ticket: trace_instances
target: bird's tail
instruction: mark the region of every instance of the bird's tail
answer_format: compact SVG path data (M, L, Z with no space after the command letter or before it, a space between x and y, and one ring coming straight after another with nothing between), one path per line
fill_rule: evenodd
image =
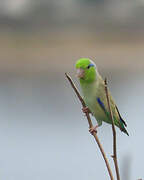
M129 135L125 127L127 127L127 124L126 123L122 118L117 107L116 105L116 107L117 111L119 115L120 121L119 122L119 126L120 130L129 136Z
M121 127L121 131L128 135L129 137L129 134L124 126L122 129Z
M120 117L120 130L129 136L129 134L126 129L125 127L127 127L127 126L124 120Z

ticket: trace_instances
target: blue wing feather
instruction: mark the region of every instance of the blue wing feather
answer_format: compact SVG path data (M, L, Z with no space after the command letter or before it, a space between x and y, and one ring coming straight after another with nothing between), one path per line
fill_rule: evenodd
M103 109L105 113L107 112L104 104L99 97L97 97L97 101L102 109Z

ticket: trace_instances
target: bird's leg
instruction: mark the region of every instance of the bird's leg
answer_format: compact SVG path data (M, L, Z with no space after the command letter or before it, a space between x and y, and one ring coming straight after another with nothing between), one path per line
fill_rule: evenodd
M96 129L100 126L98 125L94 126L89 129L89 131L92 135L95 131L97 134L97 130ZM82 109L83 113L91 113L92 115L92 113L88 107L83 107Z
M82 109L83 113L91 113L90 109L87 107L83 107Z
M92 135L95 131L97 134L97 128L100 126L98 125L94 126L89 129L89 131Z

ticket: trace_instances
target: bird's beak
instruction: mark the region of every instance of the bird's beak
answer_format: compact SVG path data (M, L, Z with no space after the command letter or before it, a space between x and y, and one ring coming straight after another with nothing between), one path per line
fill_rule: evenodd
M77 77L80 78L84 78L85 73L84 69L80 68L78 68L77 71Z

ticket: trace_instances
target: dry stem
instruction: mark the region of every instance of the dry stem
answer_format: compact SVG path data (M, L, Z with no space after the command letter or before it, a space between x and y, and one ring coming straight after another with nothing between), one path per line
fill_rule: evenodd
M109 175L111 180L114 180L110 166L108 160L101 144L98 137L96 132L92 132L94 133L92 134L94 137L96 141L101 152L105 162ZM80 101L83 107L86 107L86 105L83 99L78 91L71 78L67 73L65 73L66 77L69 81L76 94ZM94 127L93 126L89 113L85 113L88 121L89 127L90 128Z
M112 122L112 126L113 138L113 152L112 159L113 157L116 172L117 180L120 180L120 176L119 171L117 159L117 154L116 139L116 132L114 122L113 114L111 109L109 95L107 85L107 81L105 78L105 90L107 101L110 114Z

